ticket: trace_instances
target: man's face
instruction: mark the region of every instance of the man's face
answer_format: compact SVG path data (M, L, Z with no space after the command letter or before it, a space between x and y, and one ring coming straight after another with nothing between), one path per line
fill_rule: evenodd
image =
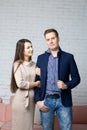
M58 41L59 43L59 39L54 32L49 32L51 33L47 33L45 36L45 37L47 44L51 51L53 51L57 50L59 46Z

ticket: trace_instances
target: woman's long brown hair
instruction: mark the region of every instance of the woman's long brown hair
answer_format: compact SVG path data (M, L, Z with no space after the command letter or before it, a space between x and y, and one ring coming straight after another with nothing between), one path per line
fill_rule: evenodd
M12 93L15 93L18 87L17 86L15 79L14 74L20 65L21 64L23 63L24 59L24 53L23 55L24 50L24 46L25 42L28 42L32 44L32 42L30 40L26 39L21 39L17 42L16 47L15 55L13 63L12 68L11 78L10 89ZM14 73L14 64L17 60L18 64L18 65ZM28 59L31 60L31 57Z

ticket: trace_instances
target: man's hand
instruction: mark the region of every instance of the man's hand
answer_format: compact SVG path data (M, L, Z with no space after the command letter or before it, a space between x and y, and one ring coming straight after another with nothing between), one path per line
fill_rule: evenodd
M41 111L46 112L50 109L48 107L44 105L44 101L39 101L38 100L37 105Z
M59 80L58 80L57 84L59 88L65 90L63 89L67 89L67 86L63 81Z

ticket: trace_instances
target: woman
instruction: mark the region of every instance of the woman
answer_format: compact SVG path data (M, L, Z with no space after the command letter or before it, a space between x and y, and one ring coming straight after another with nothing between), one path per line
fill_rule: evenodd
M34 87L39 87L40 85L40 81L36 81L35 83L35 63L32 61L33 49L31 41L30 41L27 39L22 39L17 42L15 54L12 70L11 81L11 91L12 93L16 93L14 99L12 103L12 130L33 130L34 116L34 110L35 106L34 101Z

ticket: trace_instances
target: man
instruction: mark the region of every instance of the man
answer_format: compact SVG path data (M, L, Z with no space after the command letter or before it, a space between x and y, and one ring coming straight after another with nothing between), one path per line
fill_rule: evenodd
M72 130L72 100L71 89L72 89L77 86L80 82L80 78L77 66L73 55L62 51L59 45L59 37L58 32L54 29L47 29L44 33L44 35L46 42L48 46L48 50L43 54L38 56L37 63L37 70L40 75L40 78L37 74L36 79L36 80L40 79L41 83L41 87L39 88L35 88L35 101L37 104L40 110L43 130L53 130L54 115L56 111L56 114L59 121L61 130Z

